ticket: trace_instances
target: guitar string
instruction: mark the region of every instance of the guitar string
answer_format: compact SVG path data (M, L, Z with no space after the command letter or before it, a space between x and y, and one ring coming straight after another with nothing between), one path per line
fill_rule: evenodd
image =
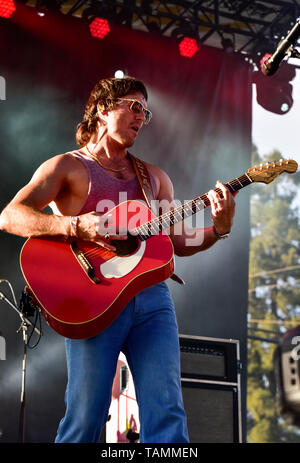
M201 202L205 204L205 200L209 201L208 202L207 207L210 203L207 193L200 196L189 201L189 202L163 214L147 222L139 227L136 227L133 231L137 231L140 229L143 233L142 229L146 228L148 231L146 235L147 237L149 234L149 229L153 228L153 224L159 228L157 232L161 232L160 227L163 221L165 221L170 218L175 218L175 214L180 214L180 217L178 221L182 221L185 218L182 218L182 213L186 213L186 207L192 207L189 205L191 204L195 207L197 207L197 203ZM238 178L234 179L226 184L233 188L236 191L234 188L237 187L239 188L249 185L250 182L246 175L246 173ZM101 245L97 246L82 254L89 257L97 256L99 252L103 253L103 247L101 250ZM245 185L239 180L246 176L246 185ZM222 194L222 190L216 187L215 191ZM195 211L191 208L192 214L196 212ZM171 224L167 223L166 228ZM105 251L110 252L109 249Z
M193 215L196 211L192 209L199 206L196 204L201 201L205 206L209 206L210 202L207 193L193 199L181 206L165 213L158 217L157 217L134 229L135 232L139 230L144 231L141 229L147 228L148 232L145 236L152 236L149 233L150 228L153 228L153 224L158 225L159 228L158 233L164 229L162 228L160 229L162 222L170 218L176 219L175 214L179 214L180 217L178 221L182 221L186 217L182 217L182 213L186 213L186 208L188 205L191 209ZM232 187L234 192L246 186L255 181L246 173L226 183L226 186ZM100 245L84 253L85 256L91 256L103 251ZM217 187L214 191L222 194L222 190ZM246 182L243 185L243 179ZM106 252L110 252L108 249ZM205 200L207 203L206 205Z
M136 231L141 230L142 234L146 227L148 231L147 230L146 236L150 235L149 234L149 229L152 228L153 230L153 224L154 224L160 228L155 232L161 231L160 227L163 221L165 221L171 217L176 219L175 214L179 214L180 216L178 221L183 220L182 213L186 213L186 206L191 207L190 204L197 207L197 203L202 202L204 198L204 205L207 199L209 206L210 202L208 199L207 194L204 194L178 207L171 211L165 213L158 217L156 217L149 222L147 222L141 226L133 230ZM226 184L232 187L236 187L240 188L248 185L250 183L248 178L246 176L246 185L239 181L243 177L245 177L245 173L244 175ZM89 257L96 256L99 252L99 251L103 252L100 246L95 247L84 253L84 255ZM220 188L215 189L219 194L223 192ZM171 224L167 223L167 226L165 225L166 228ZM109 250L106 251L109 252Z
M184 219L186 217L182 217L182 213L185 213L187 207L191 207L190 205L197 207L197 203L201 201L206 205L209 206L210 204L207 194L204 194L172 210L165 213L160 216L155 218L139 227L137 229L147 228L151 228L151 224L155 223L157 225L161 225L163 221L169 218L170 216L174 218L174 214L180 214L179 221ZM239 179L235 179L226 184L234 188L235 186L239 188L249 185L251 183L247 177L243 180L246 180L246 185L244 185L238 180L242 177L246 177L243 175ZM218 188L214 190L222 194L222 190ZM192 213L194 212L192 208ZM207 205L205 202L206 199ZM236 189L233 190L236 191Z
M153 224L157 225L157 226L161 224L160 221L158 224L157 221L159 218L162 223L168 217L170 216L168 215L170 214L166 213L162 215L153 219L149 222L147 222L139 227L137 227L133 230L131 231L135 231L135 232L140 229L142 232L142 228L148 224ZM103 252L103 246L101 250L101 245L97 246L99 247L94 247L84 253L85 256L91 257L95 256L100 252L98 251ZM170 213L171 215L175 210ZM154 231L158 232L160 231L156 230ZM168 223L166 227L169 225ZM108 252L110 251L108 250L107 250Z
M152 228L154 223L157 227L158 225L158 230L154 230L158 233L163 230L163 222L170 218L180 221L185 220L182 214L187 212L185 208L189 207L193 215L196 211L192 208L198 207L198 202L204 202L204 206L209 206L210 202L206 193L198 197L193 199L181 206L165 213L160 216L153 219L134 229L135 233L137 231L140 236L139 229L142 233L146 231L146 237L152 236L152 233L148 231ZM233 188L234 192L249 185L253 181L250 176L246 173L241 176L232 180L225 185ZM83 254L86 255L91 256L103 251L100 246L95 247ZM222 190L217 187L214 191L222 194ZM179 214L179 219L175 217L175 214ZM164 227L166 228L171 225L169 223ZM106 252L110 252L108 249ZM245 184L242 182L245 181Z
M180 206L157 217L156 217L150 221L137 228L142 228L146 226L148 226L148 228L151 223L159 222L160 223L164 220L177 213L179 213L188 207L192 204L192 205L197 207L197 203L202 202L206 200L208 204L206 205L210 205L210 202L208 198L207 194L204 194L191 200L188 202ZM223 192L219 189L215 189L218 193L222 193ZM239 186L239 183L236 183L237 186ZM231 185L231 187L233 182L232 180Z
M184 220L185 217L182 215L187 213L187 207L189 207L192 212L192 214L196 213L195 208L199 205L196 203L202 202L205 206L209 206L210 202L206 193L198 197L193 199L186 203L151 220L143 224L139 227L136 227L133 231L137 232L139 236L149 237L153 235L151 231L156 225L158 229L154 230L156 234L160 232L165 228L167 228L175 223ZM246 173L239 177L232 180L225 185L231 187L234 191L234 192L249 185L253 181L250 176ZM85 254L91 256L92 254L96 255L99 250L99 247L93 248ZM176 220L173 224L172 220L170 226L169 222L163 226L163 222L169 220L167 219ZM217 187L214 191L222 194L222 190ZM179 214L179 219L175 217L175 214ZM146 234L141 235L140 231L141 232ZM245 183L244 185L243 180Z

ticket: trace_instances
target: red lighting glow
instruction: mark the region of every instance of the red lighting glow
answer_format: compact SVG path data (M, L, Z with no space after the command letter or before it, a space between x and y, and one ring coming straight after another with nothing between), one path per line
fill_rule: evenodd
M265 61L271 57L272 55L270 53L266 53L263 57L262 59L261 57L260 64L261 69Z
M110 32L110 28L109 23L107 19L99 18L95 18L91 23L89 27L90 27L90 31L92 36L97 38L102 39Z
M186 37L184 37L182 41L179 44L179 49L181 56L187 57L190 58L198 51L198 46L196 40L192 38Z
M0 0L0 17L7 18L8 18L13 14L16 9L15 5L13 0Z

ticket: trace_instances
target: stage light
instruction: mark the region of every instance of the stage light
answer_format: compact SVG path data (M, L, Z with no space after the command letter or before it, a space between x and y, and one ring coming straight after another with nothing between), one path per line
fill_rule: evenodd
M198 47L196 39L188 37L184 37L180 42L178 46L179 48L180 55L186 57L190 58L198 51Z
M293 87L290 81L293 80L296 74L295 68L291 65L287 63L282 63L276 74L273 76L266 76L259 71L253 72L253 81L256 85L256 91L257 103L265 109L276 114L284 115L289 112L293 105Z
M176 22L176 26L171 33L171 37L175 39L178 45L178 48L181 56L191 58L199 49L198 45L199 35L198 24L196 20L185 18L179 18Z
M226 53L233 53L235 48L234 45L233 40L232 40L229 38L222 37L221 44L223 48Z
M13 14L16 9L15 5L13 0L0 0L0 17L4 18L8 18Z
M91 35L96 38L102 39L110 32L110 28L108 20L103 18L95 18L90 24L89 28L90 28Z
M124 78L125 76L125 74L123 70L118 70L114 73L114 77L117 78Z
M270 112L281 115L285 114L290 111L293 105L292 89L292 85L288 83L284 85L271 85L268 83L264 82L256 85L257 93L257 103L265 109Z

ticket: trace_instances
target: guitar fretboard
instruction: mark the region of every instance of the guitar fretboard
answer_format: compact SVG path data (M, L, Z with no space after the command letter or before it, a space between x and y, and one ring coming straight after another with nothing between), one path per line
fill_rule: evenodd
M181 205L151 220L138 227L133 231L141 240L145 240L169 228L177 223L210 206L210 201L206 193L193 199L185 202ZM254 181L246 173L230 181L225 184L231 193L233 193L245 187ZM216 187L215 191L222 196L222 190Z

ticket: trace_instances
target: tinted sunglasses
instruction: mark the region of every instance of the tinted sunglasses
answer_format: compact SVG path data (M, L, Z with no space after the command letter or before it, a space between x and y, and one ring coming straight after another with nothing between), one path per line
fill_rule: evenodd
M144 107L141 102L135 99L122 98L118 98L119 101L126 101L131 102L129 106L130 111L131 111L134 113L139 113L142 111L144 112L145 118L144 124L147 125L150 121L152 117L152 112Z

